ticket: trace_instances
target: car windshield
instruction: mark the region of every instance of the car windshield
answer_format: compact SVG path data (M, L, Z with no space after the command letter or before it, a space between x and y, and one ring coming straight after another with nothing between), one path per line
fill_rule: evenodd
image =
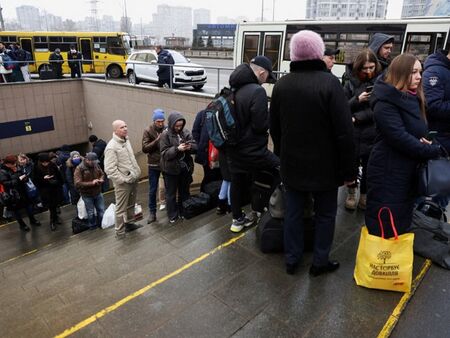
M173 58L175 63L189 63L189 62L183 55L178 52L174 51L170 51L171 54Z

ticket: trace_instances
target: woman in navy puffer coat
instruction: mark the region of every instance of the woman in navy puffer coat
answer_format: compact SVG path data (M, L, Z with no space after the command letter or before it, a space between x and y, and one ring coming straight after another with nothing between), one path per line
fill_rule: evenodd
M407 232L411 224L414 202L416 196L418 164L430 158L438 157L441 151L439 146L432 144L425 139L427 128L423 91L421 81L421 65L415 56L408 54L403 54L396 57L389 67L385 78L377 81L372 94L371 103L374 114L377 130L377 134L374 146L369 159L367 181L368 188L367 205L365 220L370 233L379 236L380 232L377 216L381 207L389 207L393 214L395 223L399 234ZM392 237L393 233L390 226L385 226L385 237ZM385 212L382 219L384 225L389 225L389 216Z

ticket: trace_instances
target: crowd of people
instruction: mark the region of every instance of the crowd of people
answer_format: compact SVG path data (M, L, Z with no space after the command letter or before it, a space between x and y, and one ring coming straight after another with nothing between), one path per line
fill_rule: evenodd
M284 228L286 273L294 274L303 257L303 211L310 195L314 198L315 228L314 253L310 274L314 276L337 270L339 263L329 257L334 235L338 187L345 185L347 190L345 207L350 210L360 209L364 211L366 224L371 234L380 235L377 212L383 207L389 207L394 216L399 234L406 232L411 224L414 204L416 197L417 166L428 159L439 157L445 149L450 152L450 52L441 50L426 59L422 82L422 64L414 55L405 53L390 59L395 37L380 33L374 34L367 48L362 49L347 68L342 82L331 73L338 50L326 49L322 37L313 31L303 30L293 35L290 42L290 72L276 81L270 59L265 56L256 56L249 63L238 66L230 76L229 83L234 93L234 115L238 129L238 145L220 147L218 162L211 159L211 146L205 124L205 111L198 112L191 133L186 126L186 120L180 112L171 112L166 121L165 112L160 108L153 110L152 123L143 131L142 148L148 159L149 195L149 223L157 221L157 194L160 201L160 210L166 208L169 223L174 224L183 218L183 202L189 198L195 161L203 167L204 176L201 191L211 181L223 180L219 195L218 214L232 213L231 232L238 232L258 222L258 212L244 213L249 176L265 171L280 175L286 189L286 204ZM140 226L133 223L137 184L141 172L129 140L126 121L117 120L113 122L113 138L107 143L92 136L93 152L82 158L78 152L61 149L60 155L40 154L37 166L25 169L30 163L13 155L5 157L0 174L0 181L5 188L15 187L25 203L11 208L22 230L28 230L18 211L30 201L26 186L31 178L36 185L42 204L50 210L52 231L58 221L57 208L66 193L74 204L81 196L87 207L90 225L96 227L105 209L101 192L109 178L113 182L116 203L115 228L118 238ZM267 82L275 82L269 107L266 92L261 85ZM444 209L448 202L448 196L435 196ZM39 225L30 208L26 208L31 224ZM434 140L427 138L429 129L438 132ZM273 152L268 149L269 133L273 141ZM385 229L387 238L393 235L390 229Z
M30 82L31 78L29 70L29 65L34 61L31 53L23 49L20 44L15 42L7 46L2 42L0 42L0 82L6 83L15 82ZM81 53L77 50L75 45L71 45L70 49L67 53L67 59L68 65L71 71L71 78L81 77L82 69L82 61L83 57ZM51 53L48 60L51 67L52 77L59 79L63 78L62 66L65 62L60 49L56 48L54 52Z
M35 218L35 214L48 209L50 215L49 224L52 231L56 230L57 225L61 223L58 215L60 206L68 204L76 205L81 198L85 204L90 227L95 228L101 225L101 220L104 210L103 196L101 193L109 189L103 172L104 152L106 145L105 141L98 139L95 135L91 135L89 139L92 145L92 150L82 157L78 151L70 151L69 145L63 145L58 151L49 153L45 152L38 154L36 164L26 154L8 155L0 162L0 189L8 199L3 198L1 216L5 219L15 219L18 223L21 230L26 232L30 231L30 226L22 219L22 211L26 211L31 226L40 226L40 222ZM94 208L98 219L93 220Z

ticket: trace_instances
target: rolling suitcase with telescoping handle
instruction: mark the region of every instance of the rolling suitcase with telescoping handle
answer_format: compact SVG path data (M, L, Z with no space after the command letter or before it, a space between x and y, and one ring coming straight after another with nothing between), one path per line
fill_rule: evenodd
M41 80L45 80L54 79L56 78L53 68L49 65L44 65L40 68L39 73L39 77Z

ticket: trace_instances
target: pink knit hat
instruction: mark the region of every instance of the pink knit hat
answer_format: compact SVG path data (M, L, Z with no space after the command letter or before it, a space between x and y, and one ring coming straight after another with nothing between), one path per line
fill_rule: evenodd
M308 30L302 30L293 35L290 42L290 57L291 61L297 61L321 59L323 58L325 48L324 43L320 35L312 31Z

